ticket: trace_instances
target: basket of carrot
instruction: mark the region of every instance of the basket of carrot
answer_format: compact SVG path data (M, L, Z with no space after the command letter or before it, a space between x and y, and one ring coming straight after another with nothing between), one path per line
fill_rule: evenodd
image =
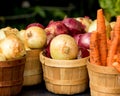
M117 16L116 18L116 22L114 26L114 27L110 33L110 37L107 37L106 33L105 18L103 9L98 9L97 12L97 27L96 31L93 31L90 38L90 58L89 62L87 66L89 77L90 82L89 84L90 88L90 92L91 96L120 96L120 16Z

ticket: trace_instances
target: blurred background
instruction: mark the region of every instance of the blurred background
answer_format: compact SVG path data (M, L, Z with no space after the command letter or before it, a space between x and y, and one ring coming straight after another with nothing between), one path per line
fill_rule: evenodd
M44 25L44 26L48 26L47 25L50 20L60 20L67 16L68 17L80 17L89 16L92 20L96 19L96 15L97 9L101 7L99 0L0 0L0 28L3 27L9 26L18 28L19 29L23 29L27 25L30 23L34 22L38 22ZM110 2L111 1L117 1L115 0L106 0L106 1ZM103 1L104 1L105 4L105 0L104 0L100 0Z

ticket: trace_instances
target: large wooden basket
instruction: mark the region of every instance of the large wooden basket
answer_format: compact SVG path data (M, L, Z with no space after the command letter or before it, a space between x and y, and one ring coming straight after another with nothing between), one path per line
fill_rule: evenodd
M5 61L0 61L0 96L13 96L18 94L18 92L19 94L21 90L23 85L23 77L24 69L26 58L26 56L23 57L18 59L16 59Z
M116 71L116 69L112 67L108 67L102 66L97 65L88 63L88 65L87 65L90 81L90 90L91 96L120 96L120 73Z
M47 90L56 94L65 94L70 95L80 93L85 91L88 87L88 75L86 66L86 62L88 58L87 56L87 58L72 60L56 60L48 58L44 55L44 52L41 52L40 55L40 60L42 63L43 72L43 76L45 81L45 83Z
M30 86L38 84L42 82L42 67L41 63L39 59L39 53L40 53L42 49L31 49L33 50L27 51L26 60L24 74L24 80L23 85L26 86Z

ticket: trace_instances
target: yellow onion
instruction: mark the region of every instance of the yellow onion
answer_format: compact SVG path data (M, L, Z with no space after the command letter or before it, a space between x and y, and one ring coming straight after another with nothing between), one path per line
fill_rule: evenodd
M27 30L23 30L23 29L19 31L17 35L20 39L21 40L24 42L25 42L25 31Z
M26 30L23 29L19 31L17 35L18 39L19 37L20 39L24 44L26 50L31 50L28 46L27 42L25 38L25 34Z
M16 28L9 27L5 27L0 29L5 32L6 36L10 34L18 35L16 34L20 31Z
M77 20L82 23L85 27L86 32L88 32L88 29L91 23L92 23L92 19L87 16L83 17L79 17L75 18Z
M1 53L0 54L0 61L6 61L6 57Z
M47 41L46 31L45 33L44 29L41 28L37 26L32 26L28 28L27 27L25 34L26 41L29 48L43 48L45 45Z
M2 54L6 57L7 60L21 57L25 55L26 53L23 42L15 35L13 34L8 35L5 39L4 39L0 42L0 46Z
M78 48L77 44L75 40L72 36L65 34L62 34L58 35L52 39L51 43L50 44L50 52L51 56L53 59L64 60L68 60L75 59L77 56L78 52Z

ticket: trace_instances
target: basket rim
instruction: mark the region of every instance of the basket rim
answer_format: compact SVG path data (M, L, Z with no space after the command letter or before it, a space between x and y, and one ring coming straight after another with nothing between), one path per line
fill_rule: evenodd
M1 62L7 62L17 60L15 61L22 59L22 58L26 58L26 53L25 55L19 58L15 58L4 61L0 61Z
M69 61L67 62L73 61L77 61L83 59L89 58L89 56L84 58L77 59L67 60L62 60L54 59L47 57L44 55L43 55L45 58L50 59L56 61ZM41 51L40 54L44 54L44 51Z
M26 59L26 55L23 56L19 58L8 60L4 61L0 61L0 67L12 67L20 65L25 65ZM11 62L19 62L15 64L14 64ZM9 65L9 63L10 63L10 64Z
M86 61L87 61L86 59L89 59L89 56L81 59L74 59L74 60L56 60L56 59L51 59L51 58L45 56L45 55L43 55L44 54L44 51L41 51L39 55L40 60L42 62L43 65L52 66L52 67L81 67L81 66L86 66ZM52 64L51 63L46 63L46 62L51 62L52 61ZM65 62L64 64L63 62ZM83 64L82 62L84 62ZM73 62L70 61L73 61ZM47 61L45 62L45 61ZM74 64L73 63L74 62ZM81 64L80 63L81 62ZM57 63L57 64L56 63ZM73 66L74 65L74 66Z
M88 71L91 71L104 74L119 74L120 76L120 74L114 67L106 66L102 66L94 64L91 64L89 60L87 60L88 64L87 62L87 67Z

